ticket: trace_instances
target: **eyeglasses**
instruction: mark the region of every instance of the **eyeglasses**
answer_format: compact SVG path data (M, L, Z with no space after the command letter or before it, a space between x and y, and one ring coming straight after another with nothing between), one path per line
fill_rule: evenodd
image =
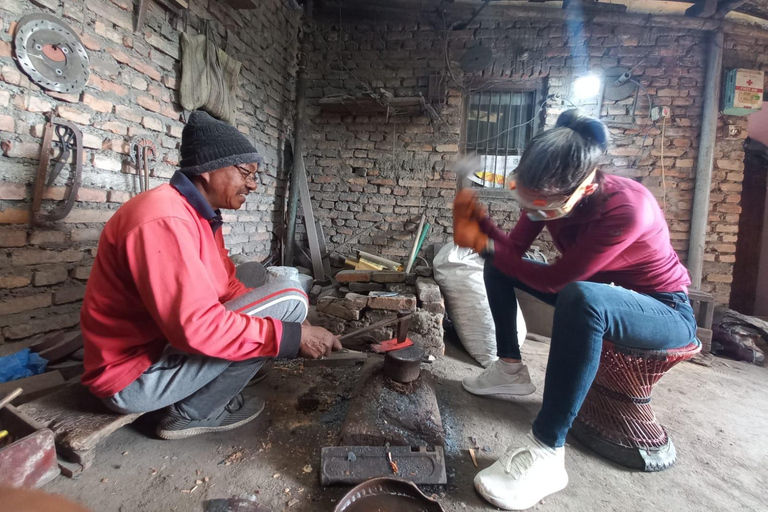
M565 195L559 195L536 199L530 202L521 197L517 189L516 180L512 180L508 185L510 189L512 196L523 208L530 219L536 221L542 221L559 219L568 215L583 197L584 192L589 184L593 183L597 170L595 169L585 178L571 194Z
M233 166L238 170L246 183L250 181L255 185L259 183L258 171L251 172L250 170L239 165Z

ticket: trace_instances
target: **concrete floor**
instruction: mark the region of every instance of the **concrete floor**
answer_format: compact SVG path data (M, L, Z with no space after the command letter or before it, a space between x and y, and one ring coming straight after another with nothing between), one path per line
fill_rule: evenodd
M183 441L161 441L151 436L155 418L147 416L113 434L102 446L95 465L76 481L61 477L44 488L48 492L65 494L96 512L140 512L203 511L207 499L252 495L275 511L303 512L332 511L345 488L322 489L317 481L320 447L333 444L359 367L327 369L305 368L298 362L278 366L264 382L253 388L268 400L268 412L255 422L232 433L201 436ZM566 447L566 465L570 478L569 487L534 507L541 511L768 511L768 368L718 359L709 368L686 362L679 365L659 383L654 394L654 408L675 442L678 453L677 465L664 473L646 474L626 470L597 458L574 441ZM448 439L448 486L428 488L448 512L496 510L475 494L471 483L476 471L467 451L474 436L479 446L490 446L491 452L478 452L479 467L489 466L509 444L517 444L527 432L540 404L542 391L520 400L480 399L461 390L460 380L479 369L460 348L449 346L447 356L433 365L433 371L441 380L437 391ZM548 349L548 344L528 341L522 349L535 383L541 388Z

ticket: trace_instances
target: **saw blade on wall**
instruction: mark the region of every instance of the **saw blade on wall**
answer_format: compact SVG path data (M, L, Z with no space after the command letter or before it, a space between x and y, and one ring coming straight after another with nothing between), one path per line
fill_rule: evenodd
M15 53L19 66L33 82L46 89L66 93L77 93L85 87L90 75L88 55L79 38L69 26L57 17L45 14L32 14L23 17L19 22L14 42Z

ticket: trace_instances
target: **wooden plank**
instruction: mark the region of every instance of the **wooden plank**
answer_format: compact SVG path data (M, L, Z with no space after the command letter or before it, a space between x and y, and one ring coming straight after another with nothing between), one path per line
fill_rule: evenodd
M73 378L82 375L84 372L84 365L82 361L67 360L53 365L48 365L47 369L50 371L58 371L64 379L68 381Z
M83 339L80 331L74 331L69 333L55 346L39 352L40 356L49 361L49 363L54 363L65 358L74 352L83 347Z
M78 384L67 386L56 392L20 406L19 410L37 422L52 429L56 437L57 445L84 458L83 453L94 449L98 443L120 427L131 423L142 414L121 415L108 410L99 399L92 395L84 386Z
M22 394L10 402L17 405L28 402L45 395L64 385L66 381L58 371L52 371L4 383L0 383L0 397L4 396L17 388L22 388Z
M298 172L297 179L304 218L309 244L313 268L314 279L324 281L326 278L321 255L317 230L310 227L316 225L315 219L312 207L305 166L303 156L300 159L301 166L293 171Z

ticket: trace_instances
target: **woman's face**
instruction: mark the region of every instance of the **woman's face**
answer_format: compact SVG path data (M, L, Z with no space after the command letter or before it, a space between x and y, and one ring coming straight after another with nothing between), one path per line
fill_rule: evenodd
M592 194L597 188L597 183L595 183L596 169L570 194L544 194L539 191L516 185L512 189L514 197L531 220L541 221L554 220L568 216L579 202L584 198Z

